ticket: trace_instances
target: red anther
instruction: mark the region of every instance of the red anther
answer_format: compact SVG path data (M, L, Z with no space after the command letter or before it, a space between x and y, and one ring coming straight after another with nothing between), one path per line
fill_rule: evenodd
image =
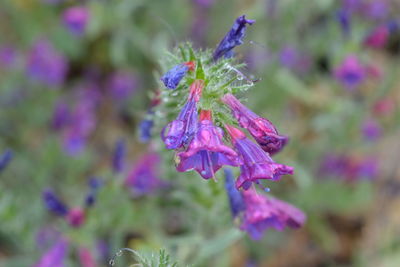
M184 63L183 64L189 67L189 71L194 71L195 69L195 62L193 61L189 61Z
M158 90L155 93L155 94L151 101L150 106L150 107L154 107L160 104L161 100L160 96L161 92L162 91Z
M201 110L200 115L200 121L207 120L212 121L212 111L210 110Z
M240 130L230 125L225 125L225 127L231 137L233 142L238 139L242 139L246 137L246 135Z
M197 102L199 101L201 96L202 90L204 86L204 81L202 80L195 80L191 85L190 87L189 100L193 100Z

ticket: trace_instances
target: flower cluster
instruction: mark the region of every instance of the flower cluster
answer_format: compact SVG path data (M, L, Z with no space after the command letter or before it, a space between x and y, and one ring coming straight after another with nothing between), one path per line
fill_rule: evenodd
M86 209L92 206L95 202L97 193L102 184L102 182L97 178L91 178L88 183L89 189L84 201L84 208L80 207L76 207L70 208L59 198L53 190L49 188L43 191L42 195L44 204L47 209L55 215L62 217L67 221L70 226L77 228L81 226L85 221L85 217Z
M293 168L285 165L275 163L270 156L281 150L287 142L288 138L279 134L274 125L268 120L256 114L240 102L232 92L236 90L229 75L233 72L237 79L246 81L246 85L254 83L236 68L232 66L233 60L231 56L234 47L243 43L242 38L244 37L247 24L251 25L255 22L242 16L237 19L229 32L222 40L213 53L208 53L204 57L196 56L195 52L189 48L189 61L175 65L160 78L168 89L178 90L177 95L186 90L182 84L188 84L189 90L187 99L175 120L169 123L163 128L161 136L166 148L176 150L176 167L179 172L195 170L205 179L215 178L215 173L224 165L240 167L241 173L236 182L236 187L248 189L252 183L259 183L260 179L277 180L283 175L293 173ZM215 84L214 71L219 78L218 70L229 77L227 83L222 84ZM242 131L232 125L236 121L238 125L247 130L257 143L252 142ZM230 140L233 148L224 143ZM229 134L224 137L224 132ZM220 107L224 105L224 111Z
M160 94L161 103L157 108L160 113L166 113L175 104L181 109L176 117L161 129L161 138L167 149L172 149L176 151L175 163L177 171L182 172L194 170L205 179L215 178L218 171L224 166L240 167L240 173L235 182L227 183L228 192L234 217L240 217L242 222L240 229L247 231L255 239L260 239L262 231L270 227L280 230L286 225L293 227L299 227L304 223L305 215L294 207L276 199L258 196L251 184L257 184L263 187L260 181L265 180L277 181L282 175L293 174L293 168L276 162L270 157L280 151L287 144L288 138L280 134L276 128L269 120L258 115L247 107L235 96L238 92L246 90L255 83L238 70L242 65L234 65L233 48L243 43L243 39L247 25L252 25L254 21L241 16L234 23L231 29L218 45L214 52L206 51L194 51L190 45L178 47L181 55L160 79L168 90L162 90ZM254 143L240 128L245 129L255 141ZM187 99L183 103L175 101L180 98Z

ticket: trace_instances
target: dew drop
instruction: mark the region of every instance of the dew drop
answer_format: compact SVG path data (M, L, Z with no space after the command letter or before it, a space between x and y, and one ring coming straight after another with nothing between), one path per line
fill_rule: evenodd
M202 175L205 175L206 173L205 169L204 171L203 169L201 172Z
M271 189L269 187L265 187L267 188L264 188L265 193L266 192L270 192Z
M109 262L110 267L111 266L114 266L115 262L114 258L113 260L112 258Z
M239 75L237 76L237 80L239 80L239 81L243 80L243 76Z
M119 250L116 254L116 256L120 257L121 256L122 256L123 251L121 250Z

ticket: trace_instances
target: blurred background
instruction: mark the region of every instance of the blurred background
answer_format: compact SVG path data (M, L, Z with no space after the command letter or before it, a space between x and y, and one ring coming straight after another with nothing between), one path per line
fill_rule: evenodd
M394 0L170 0L81 0L1 0L0 5L0 266L81 266L85 267L108 266L109 261L120 248L128 247L149 255L162 250L182 266L400 266L400 123L399 103L400 99L400 1ZM148 143L138 129L151 125L148 115L152 97L161 84L158 79L163 70L159 63L179 42L192 41L195 48L215 48L237 17L243 14L257 22L248 28L244 44L236 49L236 56L248 66L242 71L250 77L261 80L246 94L248 107L272 121L281 133L290 137L290 142L276 158L277 162L294 166L295 174L271 185L271 193L303 210L309 218L300 230L267 231L261 241L254 241L238 230L232 219L220 172L217 183L201 179L195 172L178 173L173 166L173 153L163 150L157 131ZM117 258L114 266L130 266L136 259L126 252ZM145 182L129 187L126 181L145 176ZM35 265L50 252L57 259Z

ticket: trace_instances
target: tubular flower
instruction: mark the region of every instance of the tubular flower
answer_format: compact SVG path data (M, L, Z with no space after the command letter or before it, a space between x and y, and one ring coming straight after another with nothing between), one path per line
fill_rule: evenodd
M364 67L359 60L355 55L348 55L344 60L341 64L341 65L336 68L334 73L336 78L337 79L347 88L351 90L352 90L359 86L364 80L366 76L365 69Z
M160 156L154 153L150 153L143 156L136 164L125 180L125 185L129 187L134 195L144 195L149 194L153 192L157 189L161 187L165 184L158 176L157 167L160 162Z
M87 248L82 247L78 249L79 261L80 262L82 267L96 267L97 265L93 253Z
M188 62L180 64L179 64L175 66L169 70L161 77L161 80L167 88L171 89L175 89L179 84L180 82L187 73L189 70L193 71L195 67L193 62Z
M39 262L34 265L34 267L61 267L65 266L64 262L68 253L68 249L69 245L67 240L63 238L60 238L42 257Z
M235 186L233 174L231 170L229 169L224 169L225 179L225 189L226 189L229 201L232 217L235 218L245 209L245 206L242 195L237 189Z
M255 21L256 20L247 20L244 14L236 19L231 29L225 36L221 41L216 49L213 54L213 58L215 61L221 58L222 57L231 57L233 52L232 49L237 46L241 45L243 42L242 40L245 35L246 29L246 24L252 25Z
M47 40L43 39L36 42L31 49L29 53L27 61L26 66L27 75L34 80L44 83L52 87L55 86L59 86L63 83L66 76L68 67L66 58L56 50L54 46Z
M84 33L90 17L89 11L86 7L82 6L76 6L68 8L64 11L63 16L63 22L70 32L78 36L83 34Z
M179 152L177 155L178 161L177 170L182 172L194 169L204 178L207 179L214 177L216 172L224 165L237 166L239 165L237 153L231 148L225 145L222 140L223 138L223 132L221 128L215 126L212 121L211 115L211 111L207 110L203 110L200 115L200 119L197 130L193 138L185 152Z
M375 141L379 139L382 135L382 129L380 125L376 120L372 119L367 119L367 120L363 122L361 131L365 140L370 141Z
M126 151L126 145L124 139L120 139L116 142L112 159L112 168L114 172L115 173L119 173L123 170Z
M8 165L11 161L13 157L13 153L11 149L6 149L4 153L0 155L0 172L4 170Z
M241 173L236 182L236 188L243 188L247 190L250 186L252 182L258 183L259 178L260 179L278 180L282 175L289 174L293 174L293 167L275 163L270 156L257 145L250 141L245 135L245 134L238 129L228 125L225 126L230 135L236 150L243 160L243 163L240 167Z
M119 71L114 73L110 76L110 77L108 81L108 88L110 96L115 100L120 101L127 99L135 92L138 86L138 81L136 77L131 73L127 71Z
M47 209L57 215L62 216L66 216L68 213L68 209L66 205L61 201L51 189L46 189L43 193L43 200L45 205Z
M176 149L181 147L186 144L196 131L197 125L197 103L200 99L201 93L205 83L201 80L196 80L190 87L190 91L189 96L187 102L178 116L177 119L169 123L163 130L161 134L162 139L165 144L167 149Z
M151 110L153 109L149 109L146 114L147 118L145 118L140 122L139 127L139 141L142 143L147 143L150 141L152 134L152 129L154 125L154 121L152 117L154 114L155 113Z
M281 231L287 226L293 228L299 228L304 224L306 217L302 211L288 203L274 198L259 194L253 189L241 192L245 203L245 208L240 229L247 232L251 238L257 240L261 239L263 232L270 228L274 228L279 231Z
M96 198L98 191L103 184L103 183L99 178L93 177L88 180L89 189L88 193L86 195L84 203L85 207L88 208L94 205L96 201Z
M388 27L385 25L381 25L376 28L369 33L364 41L364 45L365 45L371 48L379 49L384 47L387 43L388 42L390 33Z
M222 99L223 102L229 106L232 111L233 115L238 121L240 126L247 129L264 151L268 152L272 155L280 151L288 141L287 137L279 135L276 129L272 123L268 120L264 118L260 117L245 106L241 103L239 101L234 95L230 94L226 94Z
M72 227L77 228L81 226L84 223L85 219L85 214L84 210L78 207L77 207L69 210L69 211L66 218L67 221Z

